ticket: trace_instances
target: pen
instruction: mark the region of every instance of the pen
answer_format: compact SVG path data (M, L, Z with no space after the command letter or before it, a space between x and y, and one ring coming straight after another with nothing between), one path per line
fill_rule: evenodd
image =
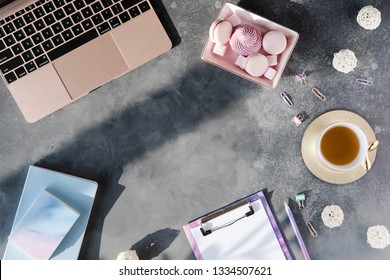
M291 223L295 234L301 249L306 260L310 260L310 257L307 250L303 240L296 223L292 213L291 210L286 202L285 203L285 207L287 215Z

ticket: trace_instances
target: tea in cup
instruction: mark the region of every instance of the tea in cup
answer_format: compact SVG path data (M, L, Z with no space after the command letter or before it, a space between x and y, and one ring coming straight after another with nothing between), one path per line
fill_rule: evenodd
M346 122L336 122L324 128L320 134L317 144L316 149L317 154L322 164L334 170L342 172L353 169L360 164L364 164L367 153L368 141L362 129L354 124Z

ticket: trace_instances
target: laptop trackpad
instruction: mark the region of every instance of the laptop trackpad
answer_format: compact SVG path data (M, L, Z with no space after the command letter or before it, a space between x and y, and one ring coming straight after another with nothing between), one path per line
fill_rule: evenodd
M129 69L125 61L110 34L106 34L57 59L53 64L61 79L69 93L72 99L76 99L86 94L92 90L121 75L130 70Z

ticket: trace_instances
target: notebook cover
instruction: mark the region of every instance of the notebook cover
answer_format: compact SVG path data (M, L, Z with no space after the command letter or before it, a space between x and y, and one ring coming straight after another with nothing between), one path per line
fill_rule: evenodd
M44 260L48 260L77 220L80 214L45 189L39 194L39 195L26 213L11 233L8 239L35 259Z

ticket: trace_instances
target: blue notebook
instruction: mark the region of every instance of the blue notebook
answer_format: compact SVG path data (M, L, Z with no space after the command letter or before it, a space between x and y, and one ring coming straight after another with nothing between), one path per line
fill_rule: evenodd
M77 260L85 233L97 190L97 183L86 179L43 168L34 166L30 166L28 172L17 210L15 216L11 231L12 234L21 221L32 206L40 194L45 190L49 192L79 213L80 215L76 221L49 259L54 260ZM31 260L33 257L10 240L8 240L3 258L3 260Z
M80 214L51 193L44 189L38 196L34 202L11 233L8 239L21 249L28 253L32 258L42 260L48 260L62 241L79 217Z

